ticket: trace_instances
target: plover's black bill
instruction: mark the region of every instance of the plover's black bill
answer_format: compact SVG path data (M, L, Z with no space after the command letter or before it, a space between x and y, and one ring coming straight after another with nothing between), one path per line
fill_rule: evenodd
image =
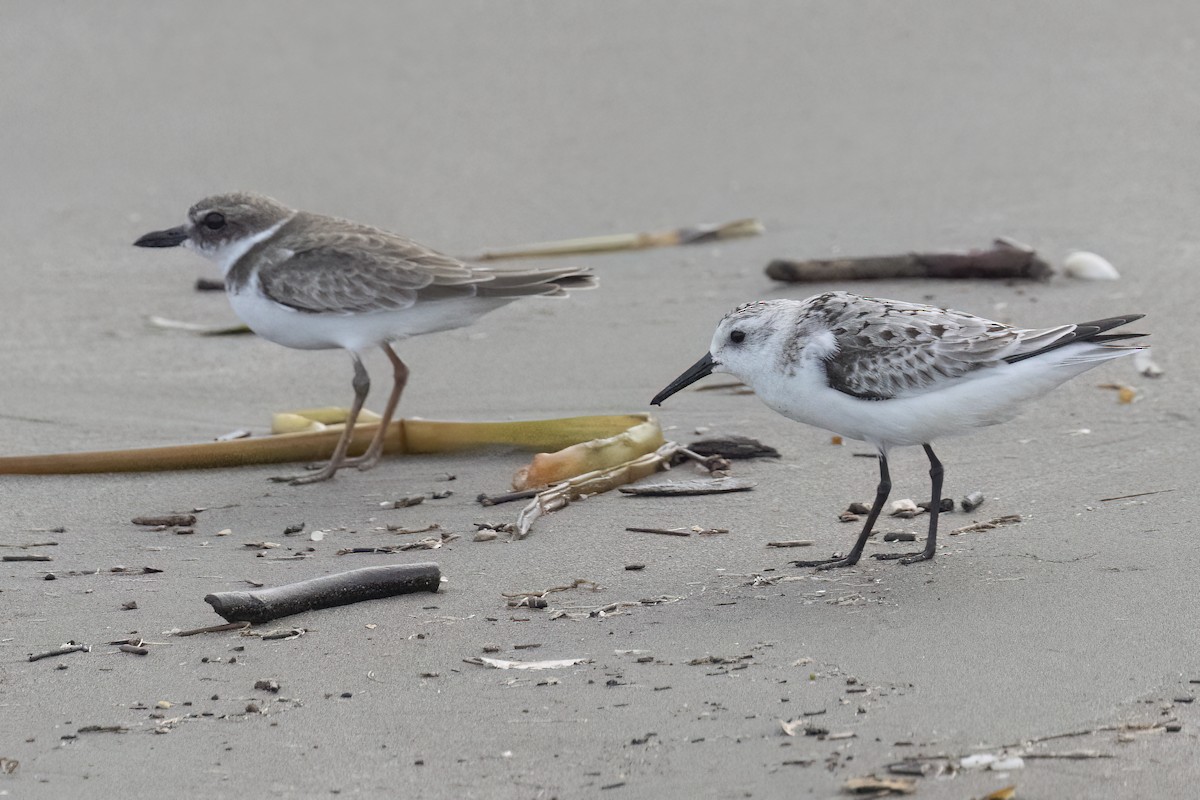
M188 237L188 233L183 226L147 233L134 242L134 246L160 248L180 246Z
M651 401L651 405L660 405L663 400L712 373L714 365L714 361L711 353L706 353L703 357L656 395Z

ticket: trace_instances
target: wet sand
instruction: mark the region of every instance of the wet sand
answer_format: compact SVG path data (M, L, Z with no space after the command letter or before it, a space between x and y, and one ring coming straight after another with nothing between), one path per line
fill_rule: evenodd
M1195 785L1198 681L1194 458L1197 356L1180 338L1194 316L1197 194L1196 11L1186 3L1066 5L660 3L380 4L335 9L274 4L13 6L1 26L3 358L0 421L6 455L202 441L240 427L263 433L273 411L349 403L351 364L342 352L294 352L251 337L200 337L148 327L149 314L216 324L235 321L223 296L191 289L215 269L189 253L130 248L138 234L179 223L189 204L214 191L257 189L295 206L386 226L448 252L758 216L767 235L719 244L572 258L601 275L600 290L502 309L471 328L408 341L401 351L413 371L403 415L474 420L644 411L650 397L702 353L721 314L747 299L804 296L833 288L944 305L1031 327L1140 311L1166 375L1151 381L1121 362L1088 373L1033 406L1017 421L939 444L950 497L982 490L988 501L973 514L948 513L944 529L1015 513L1021 525L945 538L935 562L907 567L867 559L854 569L818 574L789 564L849 546L857 527L836 521L848 502L870 499L877 475L864 446L782 419L747 395L684 391L657 413L670 438L690 442L699 430L753 436L780 449L781 459L737 463L734 474L758 482L752 492L690 500L597 496L543 519L524 542L472 542L475 523L512 521L516 506L478 507L475 495L503 491L527 453L390 458L373 471L301 488L268 483L278 466L152 474L3 478L0 543L55 540L51 562L5 562L0 570L0 757L20 761L0 793L23 798L140 796L273 797L835 797L844 782L916 756L995 754L1036 738L1095 731L1008 750L1042 755L1090 751L1103 759L1028 758L1023 769L920 777L916 797L973 798L1015 783L1018 798L1187 796ZM1123 272L1118 282L883 282L786 286L763 276L768 260L985 246L1002 234L1030 243L1054 262L1078 248L1101 252ZM176 639L165 632L220 622L203 595L370 565L437 560L448 580L442 591L313 612L261 627L304 627L302 637L274 642L227 633ZM462 537L434 552L336 556L337 549L404 542L380 526L436 524ZM504 659L588 659L574 667L524 674L465 664L491 643ZM923 499L927 465L917 449L893 457L894 498ZM603 588L553 593L550 610L508 609L502 593L547 589L583 578ZM137 528L132 516L203 508L192 536ZM669 537L625 532L626 526L729 528L722 536ZM384 511L381 501L450 487L453 496ZM28 662L69 639L94 644L92 652ZM103 644L131 635L156 643L140 658ZM1140 401L1120 406L1106 381L1135 385ZM803 720L823 735L784 735L779 721ZM617 615L550 618L628 601ZM767 549L777 539L814 539L808 550ZM880 526L920 532L922 518ZM125 727L126 733L80 733L93 725Z

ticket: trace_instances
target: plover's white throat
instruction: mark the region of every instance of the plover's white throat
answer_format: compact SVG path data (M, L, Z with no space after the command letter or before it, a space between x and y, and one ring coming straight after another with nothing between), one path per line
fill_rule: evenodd
M830 292L801 301L775 300L745 304L726 315L717 328L708 353L651 400L654 405L712 372L730 373L751 387L770 408L790 418L870 443L878 450L881 478L870 514L852 550L844 557L795 563L800 566L836 567L856 564L891 488L886 455L891 447L922 445L931 463L932 498L929 531L923 552L875 556L910 563L934 557L943 470L930 445L933 439L1012 419L1023 404L1109 359L1130 355L1143 347L1112 344L1141 334L1104 332L1141 318L1138 314L1043 329L1020 329L961 312L896 301L867 298L843 292Z
M565 268L499 270L465 264L398 235L366 225L289 208L268 197L250 193L233 193L205 198L190 208L185 225L144 235L134 245L144 247L184 246L221 265L230 302L237 315L260 336L288 347L304 349L346 348L353 360L355 396L344 432L329 463L317 472L289 479L293 483L309 483L329 478L343 466L374 467L381 455L384 433L395 412L409 372L389 343L412 336L470 325L481 316L524 296L564 296L568 289L590 288L597 283L588 269ZM379 346L393 365L394 384L378 428L367 450L356 459L345 458L357 417L370 386L360 353Z

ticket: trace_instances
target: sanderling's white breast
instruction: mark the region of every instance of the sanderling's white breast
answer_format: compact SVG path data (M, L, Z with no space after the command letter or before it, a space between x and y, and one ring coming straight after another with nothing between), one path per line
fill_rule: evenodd
M962 312L903 302L870 298L833 291L803 301L775 300L746 304L732 311L719 324L707 354L651 401L655 404L711 372L728 372L748 384L767 405L787 417L873 444L880 453L881 479L877 502L856 545L847 557L806 563L824 567L856 564L891 482L887 476L887 453L891 447L923 445L937 474L929 534L924 552L902 557L903 564L933 557L942 468L929 445L934 439L1009 420L1027 402L1105 361L1134 353L1142 347L1114 343L1141 335L1106 332L1142 317L1132 315L1042 329L1021 329Z

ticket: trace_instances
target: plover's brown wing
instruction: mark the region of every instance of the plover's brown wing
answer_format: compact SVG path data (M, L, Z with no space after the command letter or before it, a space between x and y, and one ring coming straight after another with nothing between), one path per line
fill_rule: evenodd
M472 294L476 284L492 281L492 277L455 259L398 236L373 232L324 230L288 241L288 249L277 248L261 252L258 276L263 293L278 303L303 311L333 313L354 313L408 308L416 302L420 291L434 287L443 287L455 293Z
M895 301L859 297L843 293L834 293L812 310L834 336L838 348L824 362L832 388L860 397L882 399L921 393L976 369L1000 362L1031 335L1050 341L1071 326L1041 331L1024 331L966 313Z

